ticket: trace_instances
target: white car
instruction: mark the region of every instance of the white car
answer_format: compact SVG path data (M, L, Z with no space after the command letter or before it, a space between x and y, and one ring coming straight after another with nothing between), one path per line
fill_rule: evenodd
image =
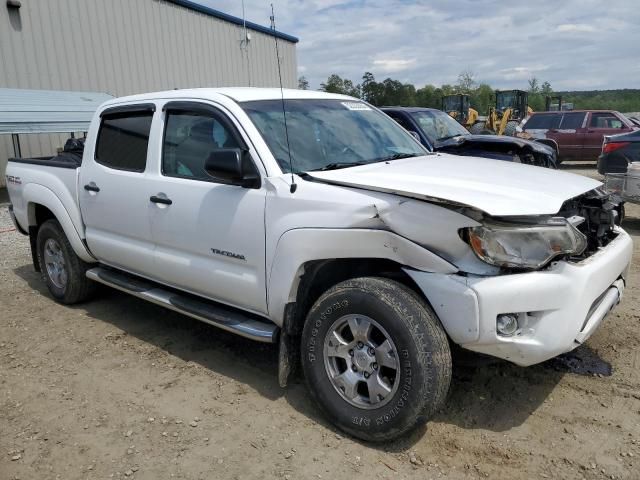
M292 366L300 361L312 396L337 426L362 440L386 440L402 435L444 404L451 379L450 343L526 366L543 361L584 343L621 298L632 253L632 240L619 226L621 209L589 178L521 164L427 152L411 135L380 111L358 99L320 92L271 89L236 88L178 90L113 99L99 108L89 129L81 165L59 160L11 159L6 176L17 229L30 236L34 261L55 300L68 305L88 299L96 281L258 341L280 343L280 382L284 385Z

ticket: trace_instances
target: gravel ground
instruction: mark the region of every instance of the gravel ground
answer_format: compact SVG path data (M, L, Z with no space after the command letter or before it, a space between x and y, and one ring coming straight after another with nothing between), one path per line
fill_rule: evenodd
M489 363L472 355L457 355L451 394L446 407L421 431L388 445L371 445L345 438L324 420L309 399L300 380L284 390L277 386L277 352L273 346L259 345L109 289L103 289L95 300L73 308L54 304L31 264L27 239L14 231L4 206L0 212L0 479L187 478L263 479L362 478L480 479L547 478L580 479L640 479L640 321L638 295L640 206L629 206L626 227L634 237L636 254L630 283L623 303L586 344L572 354L534 367L520 368L504 362ZM572 166L580 174L596 175L591 167Z

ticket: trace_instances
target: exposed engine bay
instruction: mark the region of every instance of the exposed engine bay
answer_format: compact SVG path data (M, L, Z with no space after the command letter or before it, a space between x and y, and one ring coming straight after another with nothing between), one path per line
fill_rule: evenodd
M559 214L568 219L572 217L580 217L585 220L573 225L587 237L588 244L587 249L578 257L572 258L580 259L588 257L600 248L605 246L617 236L613 228L620 224L624 216L624 202L618 201L602 188L597 188L578 197L565 202Z

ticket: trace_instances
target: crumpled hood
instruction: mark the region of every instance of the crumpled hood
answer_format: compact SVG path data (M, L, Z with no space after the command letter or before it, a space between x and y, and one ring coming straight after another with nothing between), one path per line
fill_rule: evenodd
M539 142L511 136L485 135L478 135L470 134L452 138L436 144L436 149L442 147L464 144L464 143L483 144L501 144L510 145L519 148L529 147L536 152L552 155L554 151L551 147Z
M313 178L340 185L390 193L421 199L446 201L473 207L494 216L552 215L558 212L565 201L600 186L601 182L582 176L545 168L481 158L441 154L411 158L322 172L308 172Z

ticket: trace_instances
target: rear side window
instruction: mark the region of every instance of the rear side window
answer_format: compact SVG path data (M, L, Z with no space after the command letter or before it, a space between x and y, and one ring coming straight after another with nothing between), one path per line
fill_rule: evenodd
M95 159L99 163L111 168L137 172L144 172L146 165L147 150L153 114L151 111L110 114L103 116L98 136Z
M592 113L591 116L590 127L593 128L616 129L622 128L623 125L621 120L614 115L610 113Z
M414 128L405 118L398 114L394 112L392 113L388 113L389 116L404 128L409 131L414 130Z
M524 126L524 130L535 129L554 129L559 127L561 115L559 114L540 114L536 115L532 115L529 119Z
M571 113L565 113L562 120L560 125L560 129L575 129L582 128L583 123L585 115L585 112L575 112Z

